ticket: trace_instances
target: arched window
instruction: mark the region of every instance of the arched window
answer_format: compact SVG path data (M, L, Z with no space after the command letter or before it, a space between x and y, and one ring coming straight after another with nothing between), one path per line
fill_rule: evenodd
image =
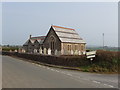
M71 45L68 45L68 51L71 51Z
M51 50L55 50L55 40L53 36L51 37L50 38L50 46Z

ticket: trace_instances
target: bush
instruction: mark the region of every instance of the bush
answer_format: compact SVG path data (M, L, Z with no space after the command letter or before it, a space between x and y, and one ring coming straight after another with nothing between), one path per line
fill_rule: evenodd
M90 61L86 59L85 55L77 56L57 56L43 55L29 54L22 53L18 53L10 52L12 53L8 52L4 52L1 54L5 55L9 55L16 56L21 58L30 59L28 60L38 61L44 63L56 65L66 66L75 67L85 66L91 64L88 62Z
M105 71L106 73L106 71L110 72L114 72L118 71L118 64L120 64L120 58L119 54L120 52L110 51L108 51L98 50L97 53L95 60L92 62L96 65L97 65L98 68L96 69L100 69L101 67L101 71L104 72ZM95 67L97 66L92 66L92 69Z

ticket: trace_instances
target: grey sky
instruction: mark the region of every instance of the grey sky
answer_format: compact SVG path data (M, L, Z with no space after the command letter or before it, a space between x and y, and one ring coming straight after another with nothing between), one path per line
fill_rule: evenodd
M49 29L51 24L64 26L76 29L76 30L82 38L84 38L87 43L87 45L97 45L101 46L102 44L102 34L104 31L105 37L105 45L112 46L118 46L118 4L114 2L102 2L104 3L96 2L98 3L92 2L86 2L72 3L74 2L68 3L69 2L65 3L66 2L61 3L55 2L57 3L49 2L41 3L43 2L33 3L26 2L22 3L10 3L6 2L8 3L3 3L2 10L2 18L3 42L1 43L5 44L16 45L21 45L28 39L30 34L32 34L32 36L37 36L46 35Z
M2 44L2 3L0 1L0 44Z

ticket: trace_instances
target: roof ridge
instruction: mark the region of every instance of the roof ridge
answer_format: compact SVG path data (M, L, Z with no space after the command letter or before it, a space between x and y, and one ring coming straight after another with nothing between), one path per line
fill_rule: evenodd
M70 34L74 34L78 35L79 34L75 32L75 33L68 32L60 31L56 31L55 29L55 32L65 33Z
M65 27L53 25L51 26L54 27L66 29L71 30L76 30L74 29Z
M65 38L72 39L76 39L83 40L83 39L79 37L80 38L69 37L63 36L65 37L62 36L58 36L61 38Z
M36 36L34 37L30 37L32 38L36 38L43 37L47 37L45 36Z

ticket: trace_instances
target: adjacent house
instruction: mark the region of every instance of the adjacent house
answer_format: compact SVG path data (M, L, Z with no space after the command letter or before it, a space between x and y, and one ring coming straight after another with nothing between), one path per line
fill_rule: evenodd
M49 31L46 36L35 37L31 37L30 35L30 37L25 43L23 46L23 48L24 48L26 52L33 53L39 53L40 51L41 48L42 50L43 55L44 53L45 52L47 55L48 53L47 49L48 50L50 50L51 54L54 55L78 55L85 54L86 48L86 43L79 35L75 30L76 29L66 28L68 27L55 26L57 25L52 25L49 30ZM43 51L45 50L47 51Z
M41 46L43 50L43 42L45 38L45 36L32 37L31 34L29 38L23 45L23 50L24 48L25 52L32 53L39 53L39 50Z

